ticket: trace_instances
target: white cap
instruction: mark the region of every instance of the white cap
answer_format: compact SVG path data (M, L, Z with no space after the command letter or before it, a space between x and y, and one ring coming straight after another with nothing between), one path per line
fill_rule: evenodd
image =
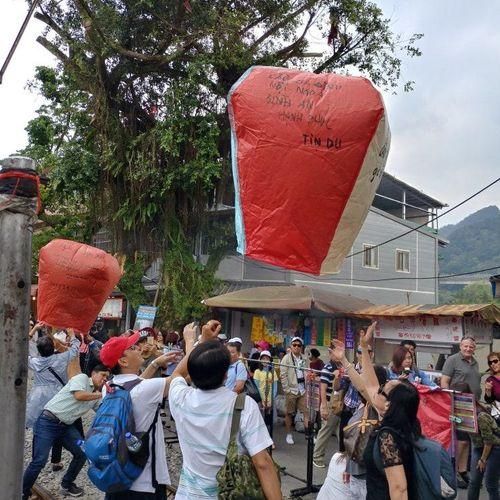
M55 339L61 342L66 342L67 338L67 333L64 331L60 331L56 333L53 336Z
M296 341L300 341L301 344L304 345L303 339L300 337L296 336L292 338L291 343L291 344Z
M242 338L237 337L233 337L228 340L228 343L237 343L241 344L243 343L241 339Z
M259 358L260 359L264 356L266 356L270 358L272 358L271 353L267 350L265 350L261 352Z

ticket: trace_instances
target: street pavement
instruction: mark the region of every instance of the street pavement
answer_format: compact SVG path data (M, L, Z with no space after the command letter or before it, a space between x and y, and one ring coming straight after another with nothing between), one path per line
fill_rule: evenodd
M303 433L294 433L295 445L288 445L285 441L286 434L284 426L280 420L274 425L273 438L276 447L273 453L273 459L281 466L286 468L281 477L283 494L290 498L290 492L295 489L305 487L306 474L307 468L307 442ZM327 446L325 460L327 467L322 469L313 467L313 484L321 486L326 476L331 457L337 448L336 438L333 436ZM466 490L459 490L458 500L467 500L467 494ZM485 489L483 488L480 496L480 500L487 500L488 496ZM316 494L310 494L300 497L308 500L316 498ZM302 479L303 481L296 479L295 477Z

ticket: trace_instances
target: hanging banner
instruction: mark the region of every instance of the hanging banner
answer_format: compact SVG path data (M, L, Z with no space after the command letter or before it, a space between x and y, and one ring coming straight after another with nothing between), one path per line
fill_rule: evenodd
M453 393L453 398L454 402L453 409L453 413L457 420L456 429L462 431L470 433L477 433L478 429L477 414L475 398L474 394L462 393Z
M330 73L318 74L283 68L256 66L249 69L233 86L228 96L232 141L232 164L235 187L235 221L239 252L253 259L285 268L317 275L338 272L366 217L385 167L390 145L390 132L382 96L367 79Z
M447 450L451 443L451 425L450 421L451 403L451 393L443 391L438 389L432 390L427 386L416 384L420 397L420 402L417 416L418 416L422 429L422 432L424 436L437 441Z
M391 339L400 340L409 339L416 342L443 343L449 344L454 343L459 343L462 336L462 317L438 316L420 316L418 317L386 317L377 319L377 324L375 332L375 338Z
M350 319L346 319L345 343L345 348L348 349L354 349L355 341L354 335L354 331L352 327L352 322Z
M325 318L324 322L323 339L323 346L329 347L331 343L332 322L333 321L329 318Z

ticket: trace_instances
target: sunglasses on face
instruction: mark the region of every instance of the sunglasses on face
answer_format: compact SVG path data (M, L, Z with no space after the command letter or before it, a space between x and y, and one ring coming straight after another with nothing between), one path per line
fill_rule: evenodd
M488 365L490 366L494 364L498 364L499 363L499 359L492 359L488 361Z
M292 347L302 347L302 345L297 343L293 344L292 343Z

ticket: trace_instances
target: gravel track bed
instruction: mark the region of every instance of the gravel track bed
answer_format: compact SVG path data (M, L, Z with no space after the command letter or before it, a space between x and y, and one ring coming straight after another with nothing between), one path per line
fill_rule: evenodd
M37 483L48 491L52 493L54 500L71 498L62 495L60 492L60 484L65 471L71 460L71 454L63 449L62 460L64 467L63 471L53 472L50 462L50 457L47 464L38 477ZM182 457L178 443L166 444L168 466L171 479L173 485L177 485L182 461ZM87 474L87 463L78 476L75 482L78 486L84 488L84 494L81 498L85 500L89 500L104 499L104 494L96 488L90 481ZM24 453L24 466L26 467L31 459L32 439L32 429L27 429L25 434ZM84 428L88 429L93 417L93 412L91 412L83 418ZM165 437L172 437L171 422L167 420L167 426L165 429Z

